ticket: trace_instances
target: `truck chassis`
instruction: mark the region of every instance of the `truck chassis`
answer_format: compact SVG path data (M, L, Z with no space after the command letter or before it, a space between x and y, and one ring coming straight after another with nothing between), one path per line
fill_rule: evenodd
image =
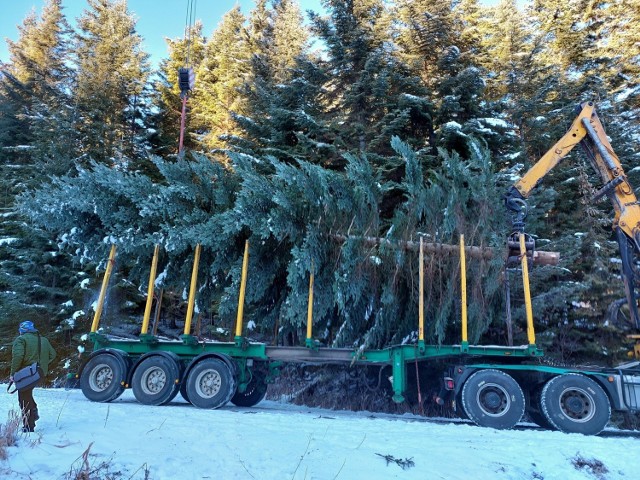
M199 244L196 248L185 330L180 340L166 340L147 333L157 258L157 247L151 269L147 306L140 336L136 339L115 338L100 331L98 326L115 251L113 246L105 275L90 335L94 350L83 362L77 374L84 395L91 401L108 402L115 400L128 388L132 388L135 397L143 405L165 405L180 393L185 400L199 408L218 409L229 402L242 407L254 406L265 397L268 386L284 363L371 365L390 366L394 402L405 401L408 365L416 364L423 369L433 368L435 360L448 365L443 381L441 403L447 399L457 412L480 426L507 429L514 427L526 412L530 419L541 427L570 433L597 434L608 424L612 411L640 411L640 362L636 361L614 368L578 369L552 367L540 363L544 352L536 346L528 279L528 265L532 260L532 252L527 252L524 233L520 237L521 265L526 304L528 345L519 346L492 346L470 345L467 340L465 255L464 238L460 239L462 309L461 343L454 345L429 345L424 342L424 318L419 308L418 343L392 346L381 350L361 350L319 347L312 338L313 274L310 278L306 346L294 347L273 346L250 341L242 335L244 292L246 285L249 244L245 245L235 341L231 342L202 341L190 333L197 279ZM423 276L420 268L420 303L422 307ZM420 248L421 266L424 253Z

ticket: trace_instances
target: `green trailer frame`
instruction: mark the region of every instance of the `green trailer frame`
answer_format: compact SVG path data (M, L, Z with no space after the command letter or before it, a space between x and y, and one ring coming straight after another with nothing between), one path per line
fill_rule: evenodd
M204 341L191 334L191 323L194 307L200 246L196 245L184 332L178 340L167 340L148 333L158 251L156 246L151 268L147 301L140 336L132 339L117 338L100 331L99 323L116 249L112 247L89 337L94 350L84 361L77 374L85 396L93 401L113 401L128 387L142 403L156 405L168 403L179 391L185 399L202 408L217 408L230 401L240 406L252 406L266 395L266 383L270 382L284 363L363 365L390 366L394 402L406 400L408 366L444 360L447 366L443 389L454 408L466 414L478 425L499 428L512 428L526 411L535 422L544 427L570 432L593 434L602 430L609 420L611 407L616 410L640 410L640 361L618 369L580 370L547 366L539 362L545 353L536 346L528 272L532 252L527 250L524 235L519 235L520 257L524 292L528 344L522 346L470 345L467 338L466 267L464 237L460 237L461 293L461 342L456 345L429 345L424 342L424 304L423 245L420 241L418 341L412 344L396 345L377 350L320 347L313 338L313 268L310 274L307 333L304 346L285 347L253 342L243 336L244 323L243 316L249 249L248 240L245 246L234 342Z

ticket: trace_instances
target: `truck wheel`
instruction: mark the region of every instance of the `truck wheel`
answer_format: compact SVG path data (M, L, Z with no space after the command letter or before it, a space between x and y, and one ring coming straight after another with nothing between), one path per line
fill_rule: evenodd
M223 361L213 358L207 358L198 362L191 370L186 380L186 391L189 401L195 406L201 408L213 409L218 408L226 404L231 398L235 392L236 382L234 377L228 365Z
M549 430L557 430L555 426L549 421L542 410L541 401L541 392L542 388L536 387L530 394L530 404L526 406L526 413L531 421L540 427Z
M603 389L593 380L585 375L570 373L557 376L548 381L541 392L541 407L548 420L559 430L566 433L581 433L587 435L595 435L601 432L610 420L611 408L609 400Z
M254 371L251 379L247 385L245 391L243 392L236 391L230 401L235 405L241 407L251 407L257 404L265 398L267 391L267 383L266 385L264 374Z
M551 430L557 430L556 428L549 420L544 414L543 412L537 410L531 409L527 409L526 412L531 421L540 427L544 429Z
M180 386L179 391L181 395L186 402L191 403L191 402L188 397L187 390L187 386L186 379L183 378L181 383Z
M85 366L81 375L80 382L81 389L86 398L95 402L111 402L120 396L125 390L126 369L124 361L110 354L99 354L89 360Z
M476 424L480 426L501 429L509 429L514 427L524 414L525 406L525 397L518 383L510 375L498 370L488 369L478 371L469 377L463 387L461 396L463 407L469 418Z
M175 397L179 390L179 384L178 384L180 368L177 364L169 359L161 356L152 356L143 360L137 367L134 372L132 380L132 388L134 395L139 402L145 405L161 405L169 402Z

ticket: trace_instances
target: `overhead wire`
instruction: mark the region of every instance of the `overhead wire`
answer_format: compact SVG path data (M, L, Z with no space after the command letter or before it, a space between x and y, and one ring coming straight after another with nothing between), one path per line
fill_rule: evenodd
M190 67L190 60L192 37L192 33L195 20L195 16L197 0L187 0L187 10L185 22L185 38L187 47L186 58L186 67Z

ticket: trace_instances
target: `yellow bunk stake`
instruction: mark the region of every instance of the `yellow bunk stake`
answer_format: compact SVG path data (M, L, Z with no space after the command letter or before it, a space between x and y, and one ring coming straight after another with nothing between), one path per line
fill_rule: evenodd
M420 237L419 258L419 347L421 351L424 351L424 250L423 239L424 238Z
M312 338L313 316L313 308L314 286L314 264L312 259L311 266L309 284L308 304L307 321L307 329L306 346L309 348L314 348L315 344Z
M195 294L197 286L197 279L201 248L201 246L198 242L195 249L194 260L192 272L188 302L188 306L185 323L183 339L187 342L190 337L191 325L194 310L195 298Z
M464 235L460 234L460 258L461 280L461 312L462 346L463 351L467 350L468 344L467 308L467 293L466 270L466 263L464 239Z
M110 254L106 268L97 305L92 324L91 329L91 333L97 332L100 319L102 312L106 294L107 289L113 266L116 252L116 246L117 245L113 244L110 251Z
M535 343L535 334L533 322L533 318L531 298L529 280L528 265L525 242L525 235L521 233L519 237L520 246L521 263L525 303L527 326L527 334L529 345L534 347Z
M154 286L156 277L156 273L158 260L159 249L159 245L155 245L154 251L150 273L149 280L148 291L145 309L141 331L141 335L147 335L154 293Z
M242 342L243 316L244 310L244 303L246 287L246 282L248 269L249 249L249 241L246 239L243 259L241 277L241 283L240 287L238 307L236 325L235 340L238 344Z

